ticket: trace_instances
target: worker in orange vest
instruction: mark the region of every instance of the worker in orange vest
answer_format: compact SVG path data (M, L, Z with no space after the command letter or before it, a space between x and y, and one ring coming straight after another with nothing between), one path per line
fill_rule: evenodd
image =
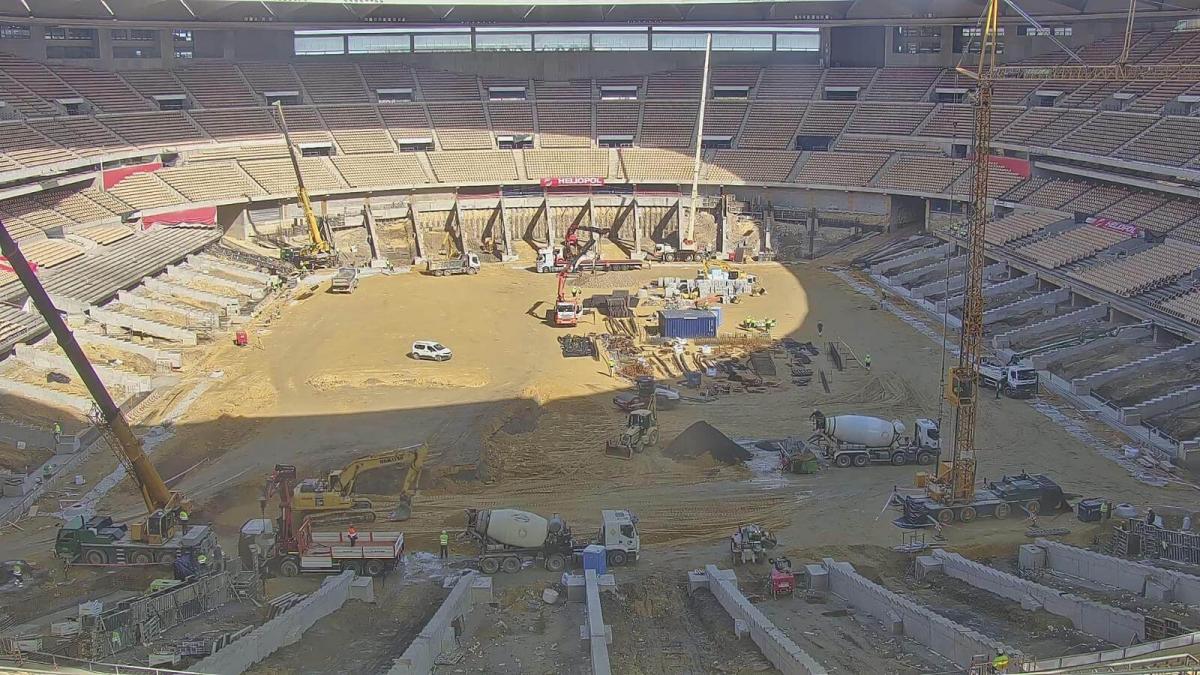
M350 546L355 546L358 538L358 533L356 528L354 525L350 525L347 531Z

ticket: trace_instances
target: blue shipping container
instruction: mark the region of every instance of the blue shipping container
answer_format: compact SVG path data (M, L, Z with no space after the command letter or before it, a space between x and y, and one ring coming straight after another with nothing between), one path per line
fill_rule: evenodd
M591 544L583 549L582 555L583 561L583 568L585 571L589 569L595 570L598 575L606 574L607 570L607 551L603 545L595 544Z
M715 313L705 310L660 310L659 315L660 334L664 337L691 339L716 337L717 333L718 319Z

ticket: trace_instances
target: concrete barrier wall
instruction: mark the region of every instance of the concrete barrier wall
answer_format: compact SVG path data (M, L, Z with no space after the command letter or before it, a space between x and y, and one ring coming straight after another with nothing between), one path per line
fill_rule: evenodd
M92 367L96 374L107 387L118 387L131 394L151 391L155 386L152 378L122 371L106 366L93 363ZM43 351L28 345L17 345L14 351L16 360L36 368L74 374L74 366L66 356Z
M1056 572L1092 581L1139 594L1154 600L1200 605L1200 577L1119 558L1044 539L1039 539L1034 543L1046 552L1046 566Z
M958 554L935 550L932 557L941 563L944 572L973 586L1019 603L1026 610L1043 609L1055 615L1069 619L1076 629L1118 645L1128 645L1145 640L1145 618L1139 614L1089 600L1020 578L967 559Z
M980 658L989 659L997 653L1002 652L1019 661L1025 657L1018 650L943 617L857 574L851 564L824 558L823 564L828 573L831 592L843 598L855 608L869 613L893 630L917 641L963 668L968 668Z
M706 565L702 586L706 586L722 606L735 621L743 621L747 626L752 640L760 649L766 658L785 675L826 675L826 669L804 651L789 637L779 629L741 593L737 586L736 576L732 570L720 570L714 565Z
M479 619L479 614L472 618L472 613L476 606L492 601L492 579L471 571L459 579L442 605L414 640L388 671L388 675L425 675L432 672L435 659L442 653L457 648L459 637L472 633Z
M586 623L585 628L589 645L592 669L592 675L611 675L611 665L608 650L608 644L611 640L609 628L604 624L600 595L600 583L599 576L594 569L589 569L584 572L586 599Z
M222 675L238 675L269 656L278 649L297 642L307 630L319 620L342 607L350 595L351 584L355 578L354 572L347 571L335 576L327 577L319 588L298 604L212 655L196 663L190 670L201 673L218 673Z

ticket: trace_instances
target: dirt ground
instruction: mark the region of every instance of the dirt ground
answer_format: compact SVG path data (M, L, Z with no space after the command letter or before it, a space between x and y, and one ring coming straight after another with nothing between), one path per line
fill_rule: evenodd
M365 454L426 442L433 455L405 531L410 551L434 549L438 531L461 528L464 508L510 506L563 515L580 536L592 533L602 508L629 508L639 515L645 551L631 581L661 573L641 590L621 588L613 631L626 636L612 650L620 673L706 672L710 658L737 673L759 668L721 640L729 632L708 609L690 607L678 589L687 569L728 559L726 538L739 523L760 522L774 530L794 563L813 562L833 547L854 564L860 552L901 543L884 504L894 486L912 487L912 467L831 468L809 476L779 475L774 455L763 453L744 466L723 466L709 459L675 461L660 449L691 423L705 420L735 440L810 435L809 413L860 413L904 420L949 416L940 394L943 349L815 264L749 266L769 292L724 308L723 332L734 332L742 317L775 318L773 337L817 340L817 321L825 326L821 341L836 340L874 361L871 372L856 364L837 372L822 354L810 367L826 371L831 391L784 382L762 394L739 393L660 412L663 442L628 461L603 455L604 441L625 423L610 398L630 383L613 379L598 360L561 358L557 337L566 331L546 326L542 318L554 294L554 277L492 264L478 275L436 278L415 274L367 277L352 296L306 289L250 327L250 347L218 343L196 358L179 387L148 398L134 419L144 428L157 424L193 394L199 398L166 429L170 436L151 456L161 472L194 501L193 522L213 521L226 551L236 550L236 533L245 518L258 517L263 476L278 463L296 464L301 476L315 476ZM1196 495L1184 487L1148 488L1020 400L983 400L978 434L981 478L1026 470L1050 472L1069 491L1143 505L1195 503ZM346 670L370 669L401 652L438 596L401 587L383 612L399 623L370 621L381 610L343 609L346 620L322 622L315 645L386 642L386 651L370 651ZM476 662L489 672L509 672L509 653L578 640L574 621L556 616L557 610L495 630ZM947 527L948 546L972 549L1025 544L1024 525L1015 520ZM54 521L38 518L24 522L22 532L5 531L1 558L24 557L48 567ZM452 361L419 363L407 356L412 340L437 339L455 351ZM103 501L103 508L131 518L142 504L127 482ZM691 276L692 266L679 265L621 274L623 288L661 276ZM116 459L100 451L76 470L92 483L112 469ZM333 649L304 648L312 668L331 672L344 667ZM573 672L583 651L547 661L545 672ZM852 617L835 617L820 639L855 631ZM263 672L296 672L298 662L265 663ZM601 332L605 323L587 317L573 333ZM79 588L92 591L107 581L82 568L73 572L93 579ZM1082 533L1087 526L1063 516L1070 528ZM656 306L637 310L643 325ZM579 286L601 289L607 284L597 279ZM456 555L471 552L455 543Z

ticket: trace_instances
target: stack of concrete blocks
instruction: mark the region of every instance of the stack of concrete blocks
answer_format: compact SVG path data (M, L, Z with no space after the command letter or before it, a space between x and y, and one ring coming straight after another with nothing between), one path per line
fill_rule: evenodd
M281 648L299 641L304 633L319 620L340 608L351 596L355 574L350 570L335 576L327 577L319 588L299 603L212 655L196 663L190 670L201 673L220 673L224 675L239 675Z
M731 570L720 570L714 565L707 565L702 572L697 570L689 573L689 594L700 588L707 588L734 620L734 628L740 637L748 634L767 659L785 675L826 675L826 669L805 652L747 599L738 588L736 574Z
M843 599L854 608L865 611L879 620L895 634L905 636L913 639L965 669L987 660L1000 652L1019 662L1025 658L1020 651L941 616L859 575L851 564L826 558L822 562L828 574L830 591ZM919 557L918 569L921 573Z
M476 607L493 602L492 579L470 571L458 580L442 605L401 656L393 662L392 667L387 671L388 675L425 675L432 672L436 659L440 654L457 649L463 637L474 632L483 617L481 612L474 612Z
M1128 645L1145 640L1145 617L1139 614L1093 601L1015 576L967 559L958 554L938 550L926 558L932 558L933 568L927 571L936 571L937 566L947 575L1004 598L1020 603L1023 609L1034 611L1042 609L1052 614L1069 619L1076 629L1118 645Z
M1155 602L1177 602L1189 605L1200 605L1200 577L1119 558L1044 539L1037 539L1034 544L1020 546L1018 563L1021 570L1036 570L1047 568L1055 572L1135 593Z

